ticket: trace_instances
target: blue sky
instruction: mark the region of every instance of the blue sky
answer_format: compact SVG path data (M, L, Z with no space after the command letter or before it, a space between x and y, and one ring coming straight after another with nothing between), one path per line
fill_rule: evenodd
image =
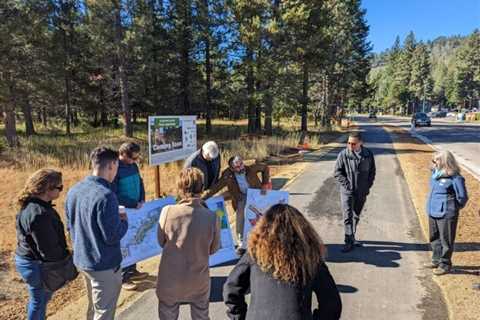
M439 36L460 35L470 34L476 28L480 28L480 0L362 0L362 7L367 10L366 18L370 27L370 32L369 39L373 46L373 51L378 53L392 46L396 36L399 35L402 42L407 34L411 31L415 32L416 39L425 41L432 40Z

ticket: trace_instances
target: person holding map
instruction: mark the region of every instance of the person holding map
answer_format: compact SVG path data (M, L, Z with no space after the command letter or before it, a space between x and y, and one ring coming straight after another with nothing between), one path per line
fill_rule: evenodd
M128 229L128 223L126 214L120 214L117 197L110 187L117 173L118 167L118 152L105 147L98 147L93 150L90 156L92 169L92 174L76 184L70 189L67 195L65 205L65 212L67 220L67 225L72 241L74 264L84 275L88 299L86 320L114 320L117 301L121 290L122 280L120 269L122 258L120 246L120 240L126 233Z
M269 169L267 165L262 163L255 163L251 165L245 165L242 158L239 155L231 157L228 161L228 167L222 173L221 177L217 183L212 186L209 190L204 193L203 198L207 199L215 194L225 187L227 187L231 197L232 197L232 206L235 211L236 219L237 249L237 254L241 256L245 253L245 249L242 246L244 227L245 216L244 213L245 208L247 191L249 188L267 190L269 187L270 180ZM261 173L262 177L261 182L258 177L258 173Z
M178 204L165 206L160 215L158 230L158 242L163 249L158 272L156 293L159 301L158 311L160 320L178 320L180 303L186 303L190 304L192 320L209 320L209 312L210 281L209 268L209 256L217 251L220 247L220 221L216 214L208 209L200 197L204 182L202 172L196 168L186 168L181 171L178 183L178 190L182 200Z
M117 174L112 184L112 189L116 194L119 204L127 208L140 209L145 201L145 192L144 185L137 163L140 156L140 146L133 142L126 142L121 145L119 149L119 165ZM138 271L135 264L122 269L122 288L128 290L134 290L138 287L133 281L143 280L148 277L148 273Z
M229 319L239 319L260 320L267 319L284 320L323 319L336 320L340 319L342 308L341 299L335 283L325 263L325 247L316 231L304 216L295 208L286 204L277 204L270 208L260 219L250 235L248 241L248 252L244 254L229 275L224 285L223 292L224 301L227 307L227 315ZM312 314L312 296L315 292L318 304ZM245 300L246 293L251 293L249 305Z
M218 146L214 141L208 141L202 145L202 148L198 150L185 160L184 168L189 168L194 167L199 169L202 173L205 180L204 183L204 190L208 189L217 182L220 175L221 162L221 158Z
M339 153L335 165L334 176L340 186L341 205L343 213L345 238L344 240L345 244L341 251L345 253L352 251L355 246L361 246L361 243L356 241L355 235L360 218L360 215L370 190L374 182L376 173L376 169L373 152L363 146L362 138L360 132L351 132L348 138L347 147Z

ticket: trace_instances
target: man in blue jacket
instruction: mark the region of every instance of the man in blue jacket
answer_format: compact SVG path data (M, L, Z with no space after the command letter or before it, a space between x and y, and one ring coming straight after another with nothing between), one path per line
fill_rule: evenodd
M92 174L72 187L67 194L65 209L68 229L72 240L74 265L84 274L89 304L87 311L87 320L96 319L114 320L116 306L121 288L121 277L120 266L122 259L120 247L120 241L128 229L127 215L119 213L119 206L116 195L111 189L111 183L117 174L118 166L118 152L105 147L98 147L92 151L91 156Z
M117 196L119 204L129 208L138 209L142 207L145 200L145 192L143 180L142 180L139 169L136 162L139 160L141 150L139 145L133 142L126 142L121 145L119 149L119 166L117 174L112 184L112 187ZM138 286L132 281L136 281L144 279L148 277L148 273L138 271L135 264L122 268L122 288L126 290L135 290Z

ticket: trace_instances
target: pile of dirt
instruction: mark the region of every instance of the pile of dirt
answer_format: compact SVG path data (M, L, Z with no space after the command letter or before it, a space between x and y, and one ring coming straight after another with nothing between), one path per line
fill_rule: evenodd
M477 319L480 312L480 305L478 301L480 297L480 292L472 290L472 284L480 282L479 274L480 270L480 201L480 182L465 171L461 173L465 178L470 200L465 208L461 210L458 224L455 251L453 257L453 272L447 275L434 278L442 289L448 305L451 320L472 320ZM394 147L401 165L415 207L426 239L428 239L428 219L425 207L425 203L429 190L429 185L431 162L434 151L431 147L412 137L405 130L394 127L386 127L387 131L391 134Z

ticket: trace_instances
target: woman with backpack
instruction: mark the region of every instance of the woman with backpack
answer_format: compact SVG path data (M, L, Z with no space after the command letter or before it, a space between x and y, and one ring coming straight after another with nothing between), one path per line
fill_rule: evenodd
M465 179L461 176L459 167L452 153L448 151L441 151L434 155L432 161L433 165L430 183L430 192L427 201L427 213L429 216L429 236L432 249L432 260L424 266L433 269L433 275L443 275L450 272L452 264L451 259L453 252L459 212L466 204L468 200L467 191L465 185Z

